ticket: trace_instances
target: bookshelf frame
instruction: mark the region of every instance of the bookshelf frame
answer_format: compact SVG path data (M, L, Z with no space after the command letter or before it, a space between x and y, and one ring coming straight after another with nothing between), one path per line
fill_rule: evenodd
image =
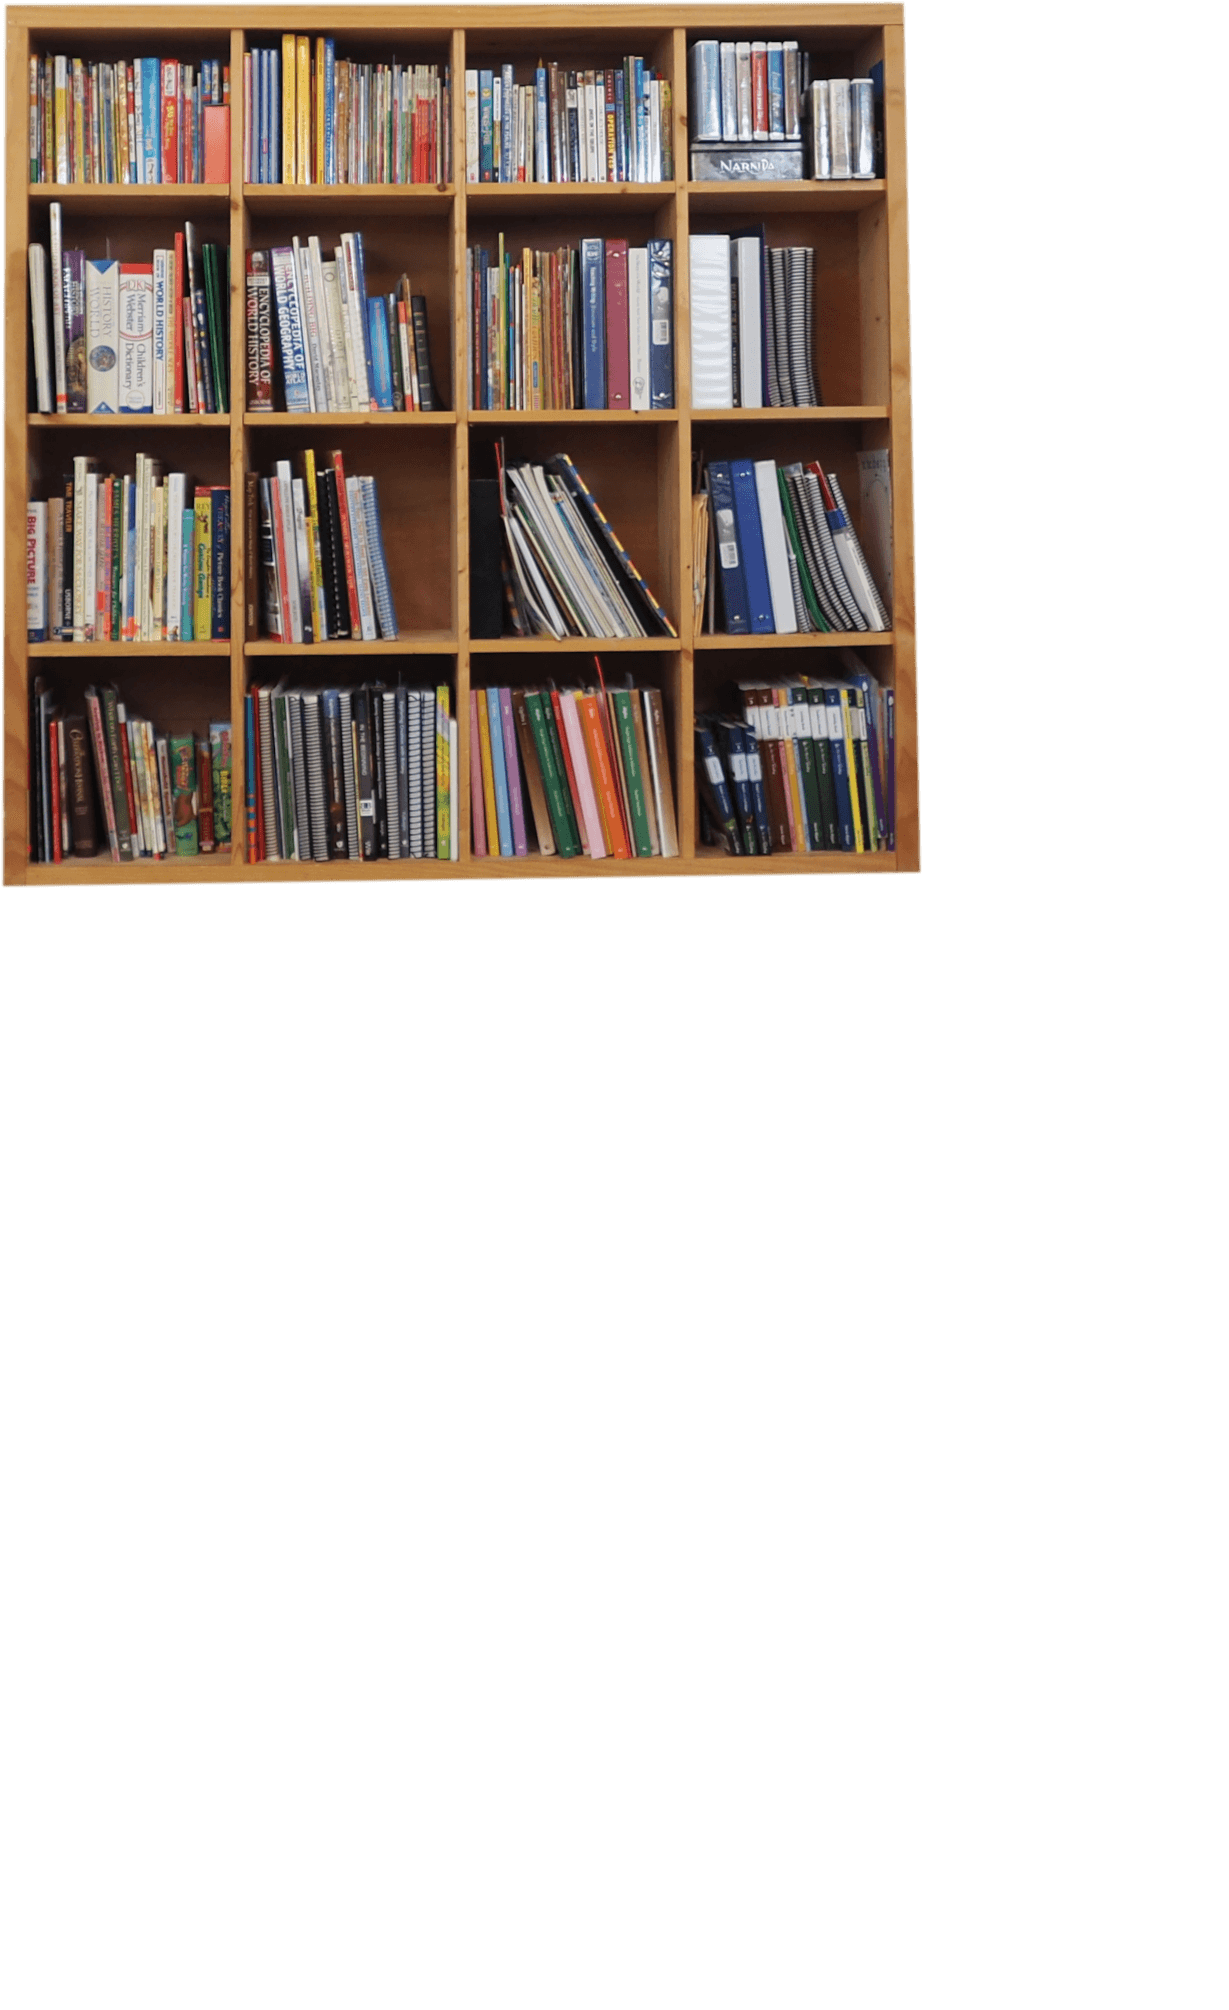
M185 6L167 15L156 7L16 7L6 10L7 63L5 435L4 878L7 885L501 877L917 871L919 854L903 5L611 6L577 7L331 7ZM769 652L822 649L850 637L702 637L692 622L690 493L693 435L737 426L739 451L773 453L829 424L892 453L894 626L888 635L854 639L897 693L897 850L731 857L698 845L692 726L696 699L737 678L744 653L760 675ZM275 656L313 681L328 655L371 659L377 677L394 655L450 658L459 743L460 859L247 863L243 846L244 692ZM181 431L184 451L228 457L232 502L231 641L205 644L28 645L25 618L25 502L59 431L119 432L127 454L154 440L165 456ZM412 231L414 218L445 218L452 250L451 412L436 414L246 414L237 395L245 385L244 260L253 220L318 205L329 228L359 209ZM552 228L579 213L610 213L607 235L663 217L675 242L675 411L669 412L467 413L464 255L471 231L517 215L548 219ZM224 217L231 250L230 415L41 417L28 411L28 247L52 199L64 203L66 241L76 218L165 219L168 231L204 204L219 235ZM594 653L646 655L667 699L680 857L631 861L471 856L468 802L470 686L517 676L516 657ZM244 638L244 472L272 456L278 432L338 435L343 449L396 453L390 425L431 454L433 502L447 504L452 626L407 634L398 642L292 647ZM127 666L141 666L142 690L191 691L227 663L232 730L234 843L228 853L114 864L108 856L37 865L27 856L29 689L33 675L76 658L98 659L92 674L124 681ZM469 464L496 431L547 433L580 457L589 445L604 456L593 486L603 500L601 465L657 453L656 523L633 524L629 548L674 617L680 639L619 642L469 639ZM794 225L852 212L860 248L870 232L883 233L872 257L859 250L860 310L881 396L873 403L766 412L692 413L690 396L688 237L707 217L743 213ZM421 36L448 46L453 88L453 177L448 185L243 187L242 59L247 40L296 30L374 48ZM673 84L675 183L466 185L463 79L471 37L485 63L493 50L563 56L570 34L666 54ZM167 54L206 35L229 48L232 85L230 184L141 187L28 184L28 55L56 46L132 56L134 39ZM848 55L851 75L881 54L884 67L885 179L881 182L693 184L687 180L687 47L697 35L767 37L773 30ZM446 329L432 325L432 355L443 356ZM624 446L608 428L627 428Z

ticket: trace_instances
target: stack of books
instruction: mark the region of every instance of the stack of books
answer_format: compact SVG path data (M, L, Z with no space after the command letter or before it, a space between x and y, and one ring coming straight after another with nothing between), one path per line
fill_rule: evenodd
M891 628L890 618L847 511L837 474L824 472L818 462L787 464L742 460L709 462L697 506L697 550L706 569L705 631L739 635L884 631Z
M129 62L31 55L29 65L30 183L87 184L229 183L230 177L229 65L205 58L197 66L171 58L145 57Z
M254 568L256 532L259 538L260 593L249 578L249 607L253 612L259 598L266 636L285 643L315 643L338 640L396 640L399 633L386 559L380 509L374 476L346 476L340 449L317 475L315 451L308 447L300 456L301 474L293 475L290 460L278 460L271 477L248 476L246 492L249 565Z
M896 849L895 695L879 684L852 650L838 652L843 672L827 677L796 676L778 687L742 682L742 717L701 716L696 723L696 769L701 811L701 841L737 855L840 850L858 852Z
M817 80L811 83L806 96L809 114L810 168L813 179L873 178L882 172L882 80L877 94L875 78Z
M449 65L358 62L336 57L333 37L316 37L314 55L309 35L284 34L279 47L251 49L244 57L244 180L256 184L445 184L451 180L451 93Z
M505 595L515 634L613 639L660 635L676 637L676 629L618 539L569 455L559 452L545 465L526 462L504 466L502 449L497 453L501 518L506 542Z
M693 44L690 53L690 136L693 141L759 141L798 138L801 132L801 111L806 58L796 41L722 41L702 39Z
M532 83L517 84L514 65L465 71L466 178L469 183L622 182L654 183L673 180L671 84L638 57L627 57L609 68L574 70L538 63Z
M148 857L191 856L229 847L231 840L231 722L212 721L204 734L164 734L125 707L114 684L85 688L83 714L63 714L45 678L35 677L31 700L30 855L37 863L58 863L69 857L96 857L104 841L115 863Z
M367 684L347 689L286 689L284 680L275 686L254 686L245 699L247 844L249 861L315 861L429 858L454 861L459 853L453 779L457 769L457 730L447 685L425 690Z
M756 233L733 238L722 234L690 237L693 407L706 409L813 406L820 402L812 361L815 352L814 247L769 247L762 224Z
M433 411L440 408L431 369L426 297L412 294L404 272L394 293L367 297L362 232L344 232L332 258L323 258L318 236L310 235L304 248L296 236L289 246L247 252L246 299L248 410L274 410L275 326L277 365L287 412L362 411Z
M138 452L133 476L101 475L94 456L75 456L61 496L30 500L27 506L27 633L29 642L203 642L230 638L230 492L228 487L191 486L185 473L164 473L160 461Z
M149 262L86 257L84 250L63 247L62 205L49 204L50 248L32 242L28 255L36 403L39 413L211 413L228 411L229 291L229 248L208 242L199 247L193 223L174 233L174 248L154 250Z
M536 252L526 247L515 262L500 232L495 255L480 247L466 251L471 401L474 409L556 410L573 408L628 410L670 409L674 402L672 241L658 238L639 248L622 239L583 239L579 247Z
M528 853L530 824L542 856L640 858L679 855L661 694L658 690L606 689L596 657L599 684L588 688L515 690L495 687L470 693L470 757L472 841L474 856L524 857Z

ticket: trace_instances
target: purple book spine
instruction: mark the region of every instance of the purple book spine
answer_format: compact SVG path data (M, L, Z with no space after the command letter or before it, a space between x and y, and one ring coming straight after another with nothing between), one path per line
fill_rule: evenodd
M85 253L83 249L70 249L63 252L65 308L66 380L67 385L66 408L69 413L85 413L87 409L87 381L85 303Z
M510 687L499 690L500 712L507 776L514 854L520 857L526 856L528 852L520 778L520 770Z

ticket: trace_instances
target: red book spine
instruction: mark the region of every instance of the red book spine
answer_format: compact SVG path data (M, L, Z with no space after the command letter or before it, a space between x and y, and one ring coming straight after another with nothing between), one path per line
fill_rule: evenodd
M608 240L606 246L606 320L608 409L630 409L630 374L628 284L628 245L626 240Z
M756 138L767 138L769 134L767 48L756 47L753 43L751 53L752 100L753 108L753 133Z
M130 831L132 835L134 851L139 849L142 825L138 818L132 774L129 741L126 721L121 719L119 723L119 738Z
M62 862L60 781L59 772L59 743L60 725L58 720L52 719L49 723L49 757L53 850L53 862Z
M162 62L161 178L165 184L179 181L178 164L178 129L179 67L176 60L167 59Z
M343 457L340 449L332 453L338 511L340 521L347 588L350 610L351 636L356 639L361 636L361 616L344 474Z

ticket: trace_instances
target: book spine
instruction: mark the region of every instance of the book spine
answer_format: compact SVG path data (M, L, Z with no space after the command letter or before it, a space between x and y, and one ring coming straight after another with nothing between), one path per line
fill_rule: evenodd
M211 490L211 530L212 602L210 639L225 640L230 637L230 559L231 537L230 514L230 490L220 486Z
M99 694L90 686L84 694L99 795L102 804L109 848L113 862L118 863L121 857L109 755Z
M311 397L293 251L290 247L278 247L269 254L273 289L277 312L286 410L305 414L313 409Z
M27 639L31 642L47 642L47 505L45 501L30 501L27 510L26 581L27 593Z
M170 735L167 742L172 800L172 816L176 853L181 856L196 856L198 851L196 745L192 735Z
M133 858L133 823L129 807L130 782L126 785L115 687L106 686L99 692L106 753L106 764L116 836L117 858L126 862Z
M273 388L273 365L269 254L261 249L247 253L246 332L248 411L270 412L274 409Z
M508 797L513 853L516 857L527 856L528 849L515 727L510 687L500 687L498 692L500 729L502 741Z

